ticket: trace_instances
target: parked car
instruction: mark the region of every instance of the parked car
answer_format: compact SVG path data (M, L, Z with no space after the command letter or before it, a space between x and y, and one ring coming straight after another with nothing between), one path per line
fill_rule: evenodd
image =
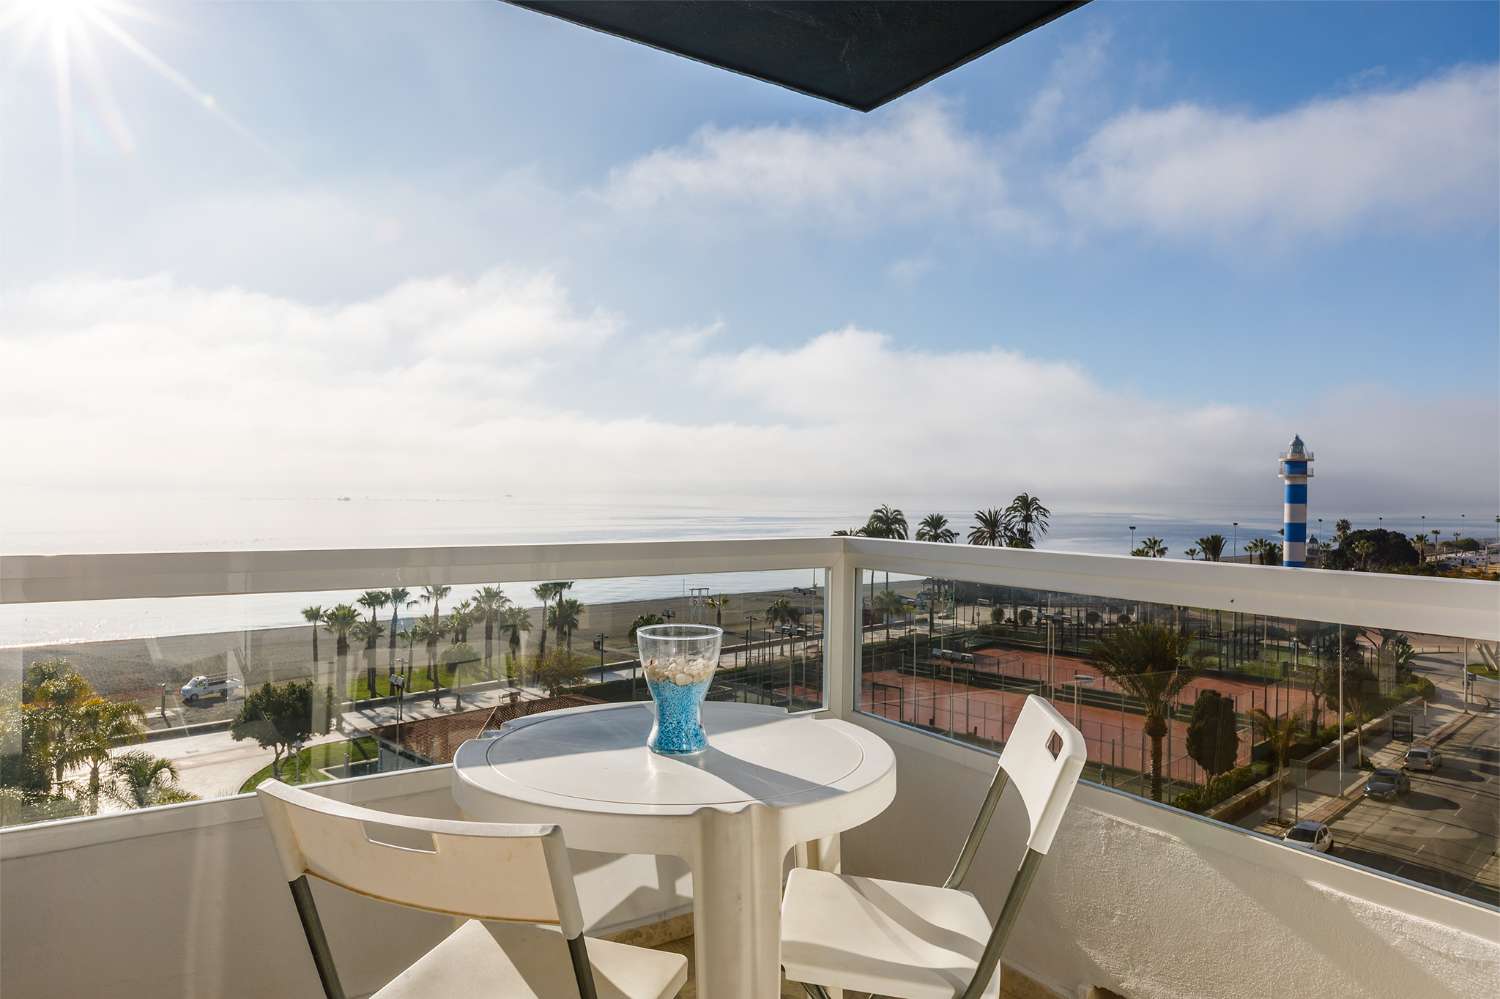
M1442 754L1435 749L1427 747L1411 747L1405 754L1404 766L1408 770L1430 772L1436 772L1442 765Z
M1283 836L1283 842L1292 847L1322 853L1329 853L1333 846L1333 836L1330 827L1325 823L1308 820L1303 820L1294 824Z
M230 676L209 677L200 675L192 678L179 690L183 703L191 705L206 700L216 699L227 700L244 696L243 681L236 677Z
M1363 792L1366 797L1388 800L1410 792L1410 781L1407 775L1399 769L1380 768L1375 770L1367 780Z

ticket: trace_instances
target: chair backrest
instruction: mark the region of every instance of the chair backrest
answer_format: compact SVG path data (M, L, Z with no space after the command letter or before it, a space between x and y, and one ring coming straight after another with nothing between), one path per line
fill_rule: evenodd
M356 893L403 906L482 920L556 924L569 940L582 934L583 922L561 829L554 825L514 825L432 819L379 812L328 799L272 780L261 783L256 791L288 882L310 875Z
M999 766L1022 797L1030 824L1028 849L1046 854L1067 808L1086 760L1086 745L1082 734L1046 700L1030 694L1026 700L1000 756Z

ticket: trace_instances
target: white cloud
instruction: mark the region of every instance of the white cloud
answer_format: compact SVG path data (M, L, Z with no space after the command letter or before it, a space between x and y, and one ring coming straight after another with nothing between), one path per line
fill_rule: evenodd
M729 210L764 215L777 222L863 226L959 212L1005 217L1011 210L1005 200L1005 185L997 163L982 137L965 129L944 104L913 100L868 118L817 128L787 124L702 129L683 145L660 149L611 172L600 196L614 209L632 214L657 213L690 217L705 210Z
M664 334L685 339L675 355L660 334L630 336L624 319L577 304L551 276L500 270L468 282L446 279L409 282L362 302L323 307L232 289L202 290L167 280L62 282L8 297L0 307L0 368L9 375L0 410L7 437L0 489L33 496L53 487L103 497L121 491L154 494L207 487L252 495L566 495L571 490L809 500L924 495L952 502L1028 489L1072 508L1145 504L1171 509L1235 499L1272 482L1274 450L1296 429L1339 471L1319 486L1330 501L1341 487L1356 506L1375 494L1394 507L1434 482L1455 503L1465 488L1481 496L1497 478L1494 402L1416 400L1403 406L1374 386L1301 410L1243 404L1189 405L1149 399L1112 387L1079 366L1000 350L912 350L886 334L850 327L785 347L711 351L720 324ZM693 455L691 479L662 480L662 453ZM1464 484L1450 481L1457 467L1469 470Z
M893 261L886 267L886 274L893 282L906 287L914 286L937 266L936 258L929 253L916 256L903 257Z
M1067 212L1082 223L1114 228L1141 228L1174 237L1265 235L1274 238L1339 235L1357 226L1389 222L1421 228L1470 218L1493 226L1497 208L1496 189L1500 173L1500 72L1491 66L1459 68L1402 90L1388 89L1314 101L1288 111L1260 116L1191 104L1125 113L1104 124L1072 159L1056 189Z

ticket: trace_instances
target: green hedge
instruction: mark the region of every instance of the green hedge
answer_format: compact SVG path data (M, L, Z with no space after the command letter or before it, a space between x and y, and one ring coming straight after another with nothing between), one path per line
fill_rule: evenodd
M1210 779L1206 784L1177 795L1172 802L1175 807L1188 811L1201 813L1251 786L1266 776L1270 769L1266 765L1257 763L1237 767Z

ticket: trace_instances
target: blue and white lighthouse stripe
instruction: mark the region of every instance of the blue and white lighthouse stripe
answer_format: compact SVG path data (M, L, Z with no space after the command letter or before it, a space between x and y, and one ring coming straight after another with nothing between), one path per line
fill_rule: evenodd
M1299 436L1294 436L1288 451L1281 456L1279 476L1284 482L1283 521L1283 565L1290 567L1306 567L1308 479L1312 473L1310 468L1311 456L1306 454L1303 443Z

